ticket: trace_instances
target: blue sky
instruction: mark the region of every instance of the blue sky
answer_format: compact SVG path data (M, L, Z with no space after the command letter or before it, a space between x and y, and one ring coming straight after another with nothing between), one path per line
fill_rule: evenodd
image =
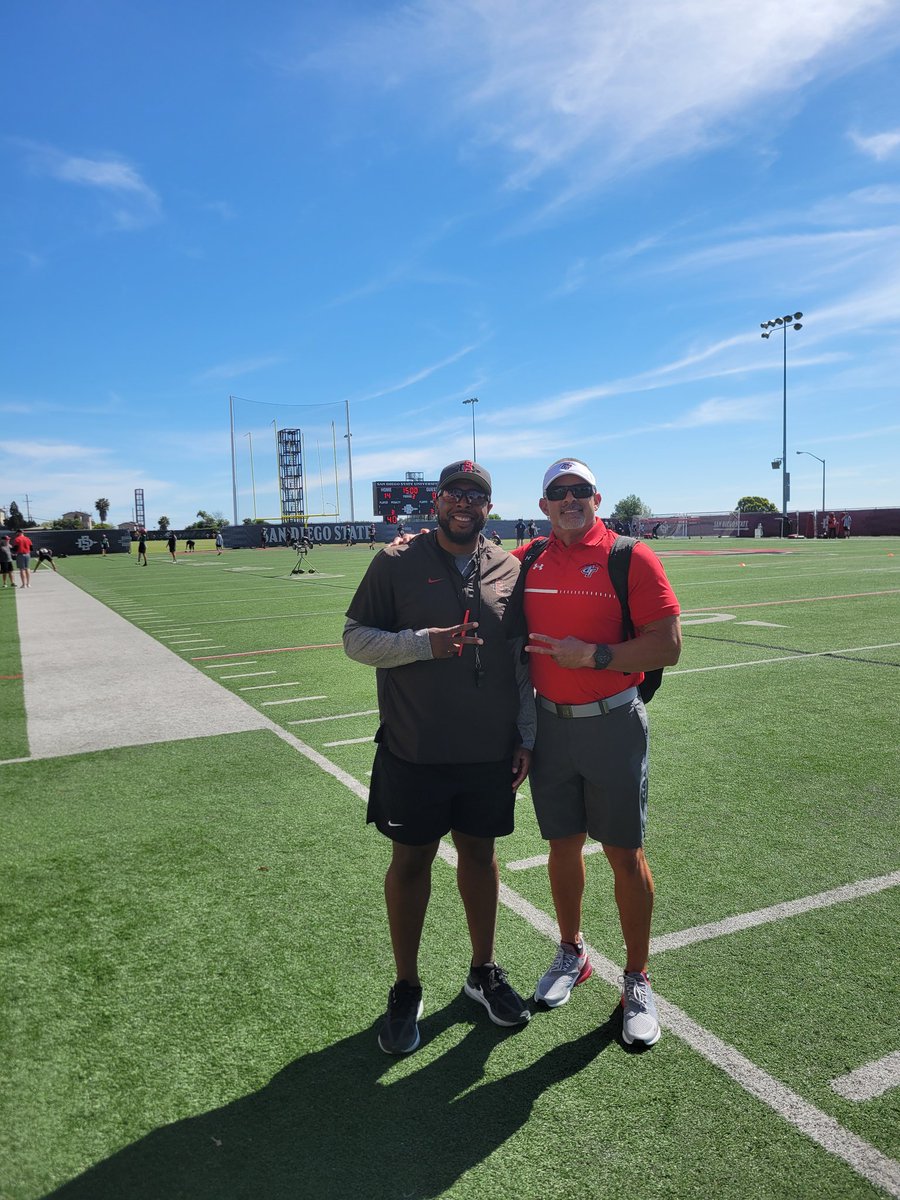
M252 514L251 444L258 516L276 515L274 424L305 430L309 510L350 515L344 414L350 405L356 519L371 516L371 480L434 473L473 448L469 397L476 396L477 456L493 473L495 508L507 517L536 515L542 469L555 458L576 453L593 465L607 509L633 491L658 513L729 510L744 493L779 499L782 416L782 336L761 340L760 322L801 309L804 329L788 334L788 451L794 507L820 504L822 467L798 448L827 459L828 507L897 506L900 438L900 9L895 0L654 0L638 5L572 0L451 0L209 3L14 0L5 8L0 77L4 304L0 414L6 434L0 505L15 499L41 520L109 496L113 522L130 519L134 487L145 488L148 525L165 513L179 526L201 509L233 512L227 398L237 394L238 519ZM339 476L335 500L332 421Z

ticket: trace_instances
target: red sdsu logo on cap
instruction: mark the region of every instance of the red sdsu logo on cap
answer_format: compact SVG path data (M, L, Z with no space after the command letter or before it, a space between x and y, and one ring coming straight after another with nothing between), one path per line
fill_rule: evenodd
M466 473L470 473L474 472L475 463L469 460L464 460L460 465L460 470Z
M589 564L581 568L581 572L585 578L590 578L595 573L600 570L600 565L596 563L592 564Z

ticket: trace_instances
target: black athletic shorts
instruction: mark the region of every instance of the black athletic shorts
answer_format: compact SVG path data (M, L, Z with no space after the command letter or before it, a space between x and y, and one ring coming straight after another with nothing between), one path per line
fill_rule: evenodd
M385 836L406 845L426 845L439 839L452 830L475 837L490 838L505 836L513 832L515 798L511 757L496 762L453 764L416 764L400 759L379 744L374 759L367 812L367 823L374 823Z

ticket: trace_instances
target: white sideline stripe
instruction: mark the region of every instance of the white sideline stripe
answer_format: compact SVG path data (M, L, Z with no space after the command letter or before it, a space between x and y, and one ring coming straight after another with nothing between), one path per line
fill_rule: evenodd
M291 681L284 683L280 683L261 685L253 685L245 686L239 689L242 692L253 690L259 690L275 688L279 688L293 686L300 686L300 681ZM268 672L248 673L261 675L266 674L276 674L273 670ZM222 679L227 677L218 677Z
M261 707L275 706L289 704L304 701L309 701L326 699L327 697L323 695L316 695L312 696L304 696L287 699L283 699L266 701L261 701Z
M209 670L223 668L232 668L236 664L230 661L226 661L221 663L215 663L203 664L204 668ZM241 665L257 665L258 660L244 660ZM275 674L274 671L269 673Z
M250 677L257 677L277 674L273 669L272 671L253 672L219 676L218 679L234 679ZM274 686L272 685L256 685L259 686ZM239 690L247 690L245 687Z
M869 1063L845 1075L831 1080L830 1087L844 1098L855 1101L862 1101L875 1098L887 1091L900 1086L900 1051L895 1051L878 1060Z
M371 735L367 737L334 741L323 743L324 747L331 747L367 743L372 743L372 737Z
M828 650L819 652L798 652L790 655L764 659L696 668L679 669L667 669L666 678L683 674L704 672L717 670L742 668L781 662L796 661L803 661L818 657L845 654L889 648L895 648L900 646L900 642Z
M375 715L379 710L364 710L358 712L348 713L331 716L312 718L290 721L286 724L293 725L297 725L347 719L365 715Z
M762 909L653 938L650 944L651 954L660 953L787 918L869 895L900 885L900 870L891 873L849 884L817 894L767 907Z
M541 855L512 862L506 864L508 870L517 871L548 865L549 855ZM585 856L601 852L603 848L600 843L592 843L584 847L583 852Z
M738 1051L689 1018L683 1010L656 995L656 1001L662 1024L699 1054L791 1125L867 1180L895 1197L900 1197L900 1163L890 1158L758 1067ZM328 759L273 722L266 722L269 728L279 737L344 785L361 800L368 800L368 789ZM500 901L554 943L558 940L555 921L501 882ZM619 967L586 945L594 970L611 986L617 987L621 972ZM456 851L441 840L438 855L451 866L456 866Z

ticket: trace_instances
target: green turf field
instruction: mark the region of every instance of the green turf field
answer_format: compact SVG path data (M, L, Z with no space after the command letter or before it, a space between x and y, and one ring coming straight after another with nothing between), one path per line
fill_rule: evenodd
M651 1052L628 1051L617 1036L615 974L623 950L603 854L588 855L585 931L601 969L561 1010L537 1013L522 1032L499 1031L460 991L468 963L464 920L449 863L438 859L421 960L426 1006L421 1050L399 1062L380 1053L374 1035L393 973L381 892L388 847L362 821L376 725L374 671L346 660L339 646L345 608L372 555L367 547L314 549L297 577L290 550L180 553L177 565L153 542L147 569L126 555L60 562L62 573L299 738L296 746L267 731L4 765L2 907L3 1062L0 1068L0 1197L158 1198L519 1197L865 1197L900 1193L897 946L900 821L897 723L900 674L900 538L830 543L732 542L726 539L656 544L684 608L684 653L651 705L651 815L646 848L657 882L653 976L665 1032ZM514 984L527 993L553 956L552 905L526 786L514 835L498 844L504 894L497 948ZM844 1099L831 1082L893 1054L893 1086L864 1100ZM20 680L6 680L4 759L24 756ZM0 606L4 676L19 671L11 604Z

